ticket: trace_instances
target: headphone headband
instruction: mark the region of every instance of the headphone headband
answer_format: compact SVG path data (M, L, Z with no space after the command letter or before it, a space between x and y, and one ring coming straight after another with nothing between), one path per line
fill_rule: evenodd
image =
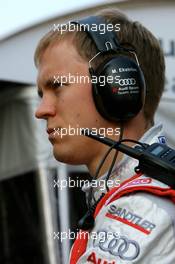
M134 51L131 49L127 49L121 46L120 45L114 30L110 31L107 28L107 24L103 17L97 16L91 16L75 21L71 21L72 24L77 24L81 26L83 25L84 26L84 30L89 34L91 38L94 42L99 52L103 53L109 51ZM102 24L105 26L105 32L102 34L99 29ZM92 30L92 29L94 25L96 25L98 29L97 31Z

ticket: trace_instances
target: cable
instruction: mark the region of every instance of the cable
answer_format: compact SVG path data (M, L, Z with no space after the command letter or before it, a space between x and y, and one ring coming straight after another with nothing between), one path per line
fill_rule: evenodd
M113 158L111 165L108 171L108 173L105 180L105 185L107 192L109 191L108 184L107 184L113 168L115 163L118 156L119 151L117 149L116 151ZM120 143L122 140L124 129L123 123L121 123L120 130L120 135L118 143L117 141L115 145Z
M97 168L95 175L93 178L93 180L96 180L100 171L100 170L104 163L107 157L110 153L115 145L124 142L131 142L140 145L145 149L147 149L146 148L145 144L135 140L129 139L122 139L124 130L123 124L121 122L120 131L120 135L119 140L112 145L105 154ZM116 160L118 155L119 150L116 150L116 151L113 158L109 169L105 180L105 185L107 192L109 191L108 184L107 184L110 177L110 175L114 166ZM88 202L88 208L92 207L91 206L91 204L92 198L96 204L96 201L97 203L93 194L93 189L92 186L89 193Z
M135 140L129 139L122 139L123 135L123 128L121 125L122 132L121 130L119 141L115 142L117 143L115 144L114 145L118 144L117 145L123 142L130 142L135 143L142 146L145 150L146 148L145 144ZM119 152L117 149L113 159L112 163L108 171L108 173L106 177L106 183L105 181L106 186L106 190L109 191L109 189L107 185L111 172L115 163L116 158L117 160L118 152Z
M92 180L96 180L101 169L106 159L112 150L114 146L120 142L122 140L124 128L123 124L121 121L120 130L120 134L119 141L115 142L108 150L105 154L101 161L100 162L96 171L95 175ZM114 165L118 155L118 150L116 150L116 151L113 158L109 169L105 180L105 186L107 191L109 191L109 189L107 185L107 182L109 178ZM97 202L93 194L93 188L91 187L88 198L88 209L90 209L91 205L91 204L92 198L96 204ZM101 196L99 200L98 198L98 202L101 198Z
M100 170L106 159L108 155L109 155L113 148L116 144L115 142L108 150L105 154L101 161L100 160L100 164L99 164L97 169L95 175L92 180L96 180L100 171ZM95 202L96 202L96 201L93 195L92 194L93 190L92 186L89 193L88 202L88 208L92 207L91 206L91 204L90 204L92 199L92 197Z
M116 143L118 144L124 142L130 142L135 143L142 146L145 150L146 148L146 146L147 144L134 140L130 139L124 139L120 140Z

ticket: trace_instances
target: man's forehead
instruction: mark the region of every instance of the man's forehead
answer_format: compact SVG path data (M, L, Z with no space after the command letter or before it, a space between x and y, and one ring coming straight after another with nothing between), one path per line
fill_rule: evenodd
M39 64L38 67L37 83L44 83L49 79L54 79L54 76L63 75L67 74L69 72L76 72L76 69L79 69L79 65L81 68L81 64L84 63L88 65L88 60L86 63L85 61L78 53L76 49L72 43L69 47L67 43L65 42L61 44L60 45L51 47L49 48L44 52Z
M64 70L64 63L63 65L61 56L57 55L54 48L54 51L51 47L44 51L44 52L40 61L38 65L37 84L43 85L41 84L43 84L49 80L53 79L53 75L59 75L57 74ZM64 56L64 54L61 55Z
M45 62L39 64L38 67L37 80L37 84L41 84L45 82L49 77L50 79L51 74L53 76L51 68L51 65L48 64L46 60Z

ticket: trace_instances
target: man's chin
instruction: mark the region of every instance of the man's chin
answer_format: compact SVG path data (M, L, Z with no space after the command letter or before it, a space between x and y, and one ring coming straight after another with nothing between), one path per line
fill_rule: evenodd
M74 155L67 151L67 152L65 151L61 151L61 148L58 152L58 149L54 148L53 149L53 154L55 159L60 162L72 165L82 165L81 161L74 156L76 155Z

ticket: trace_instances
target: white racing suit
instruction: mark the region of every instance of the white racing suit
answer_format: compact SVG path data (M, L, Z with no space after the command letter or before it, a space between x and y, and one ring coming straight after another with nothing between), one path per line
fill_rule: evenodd
M72 248L70 258L70 264L83 264L87 263L102 264L129 264L133 263L142 264L175 264L175 191L168 186L158 181L142 175L138 175L131 177L134 173L134 168L137 164L137 160L125 157L114 171L114 176L121 179L121 186L112 188L102 199L98 205L95 212L95 224L93 229L88 232L80 232ZM150 144L163 139L161 125L150 129L140 141L145 142ZM100 194L101 190L96 190L96 199Z

